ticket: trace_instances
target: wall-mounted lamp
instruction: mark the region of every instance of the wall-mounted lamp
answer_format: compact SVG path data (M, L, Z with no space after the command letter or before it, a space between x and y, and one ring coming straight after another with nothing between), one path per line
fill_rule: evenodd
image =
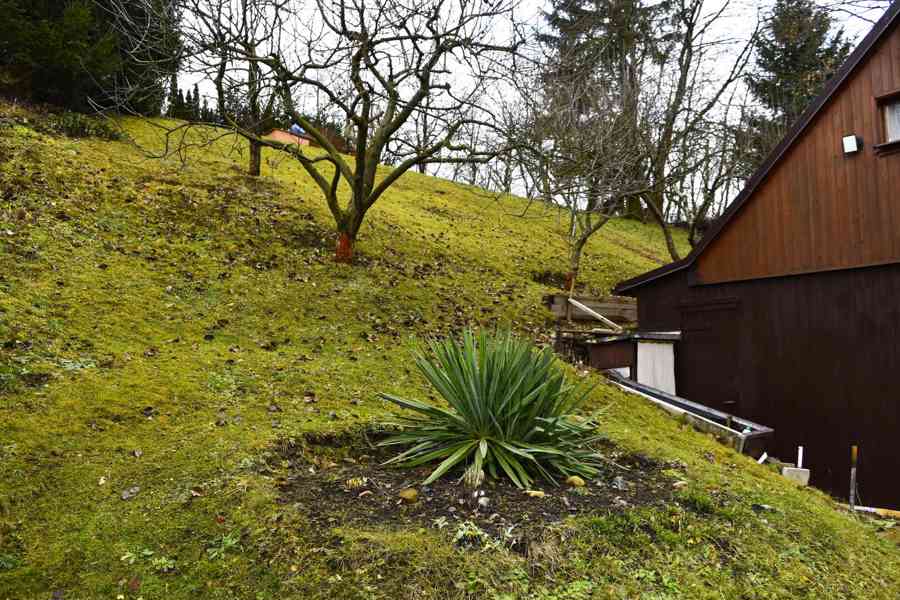
M849 155L854 154L860 151L862 146L862 142L860 138L855 135L851 135L845 136L842 139L843 150L845 155Z

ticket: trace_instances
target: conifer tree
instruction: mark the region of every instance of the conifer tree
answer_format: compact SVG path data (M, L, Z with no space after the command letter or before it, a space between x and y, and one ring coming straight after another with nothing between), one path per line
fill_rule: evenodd
M658 62L662 57L661 45L665 42L659 26L672 9L671 2L646 3L640 0L552 0L551 11L544 14L551 31L538 38L554 54L553 67L546 75L546 83L552 86L554 79L562 83L574 77L592 78L617 95L620 116L630 121L631 126L622 131L636 147L641 137L641 125L639 121L640 77L645 66ZM640 199L633 194L620 200L629 216L643 218ZM636 161L629 176L631 180L639 179L642 166Z
M748 112L743 136L747 151L742 171L748 177L795 122L848 56L851 46L842 28L835 27L833 14L809 0L777 0L758 43L756 68L747 78L748 87L761 107Z
M177 118L177 114L179 109L178 101L179 103L179 89L177 83L177 73L172 73L170 77L166 116L173 118Z
M197 83L194 84L193 98L193 102L191 108L191 119L197 121L202 120L201 103L200 96L199 87Z

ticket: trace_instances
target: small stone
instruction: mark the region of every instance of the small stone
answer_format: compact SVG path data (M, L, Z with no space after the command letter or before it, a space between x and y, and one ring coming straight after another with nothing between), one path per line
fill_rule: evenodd
M418 491L413 488L407 488L398 493L399 498L400 497L401 501L407 504L412 504L416 502L418 498Z
M544 491L538 490L526 490L526 494L530 497L535 498L544 498L546 495Z
M281 407L277 404L273 403L268 406L268 412L273 413L275 413L282 412L282 411Z
M125 490L121 494L121 500L128 500L136 496L140 491L140 486L134 486Z
M140 458L143 454L142 450L138 449L136 449L132 451L132 454L134 458Z
M622 476L618 476L613 479L612 486L615 490L623 491L627 489L628 485Z
M680 480L673 483L673 488L678 489L684 488L684 487L688 486L688 482L683 480Z
M490 500L487 496L483 496L479 498L478 497L477 503L480 508L487 508L490 504Z
M567 484L573 487L584 487L585 483L584 479L576 475L572 475L567 478L566 481Z

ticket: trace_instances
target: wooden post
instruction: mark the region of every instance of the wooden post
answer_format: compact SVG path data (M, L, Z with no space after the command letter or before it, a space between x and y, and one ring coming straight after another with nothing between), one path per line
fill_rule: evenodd
M855 506L856 498L857 458L858 460L858 446L854 445L851 448L851 465L850 480L849 503L852 510Z

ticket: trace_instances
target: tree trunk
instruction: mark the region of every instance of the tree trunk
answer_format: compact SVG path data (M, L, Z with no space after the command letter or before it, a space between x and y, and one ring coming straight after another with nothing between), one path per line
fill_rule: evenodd
M335 262L344 263L348 264L353 262L354 254L354 247L355 238L348 233L344 232L339 232L338 240L335 253Z
M697 244L699 240L698 237L698 231L697 220L695 219L690 222L688 236L688 242L693 249Z
M668 252L673 261L676 261L680 259L680 256L676 247L674 241L671 231L667 224L662 221L661 227L665 240Z
M262 146L258 143L251 140L250 143L249 170L249 175L255 177L261 176L261 162Z
M681 259L674 241L671 230L666 221L663 210L663 192L660 190L651 190L644 198L647 210L659 226L664 237L667 249L672 260L675 261Z
M577 280L580 269L580 262L582 253L586 240L579 240L572 245L570 256L570 269L566 276L566 291L568 299L574 298ZM572 303L566 302L566 318L568 322L572 322Z

